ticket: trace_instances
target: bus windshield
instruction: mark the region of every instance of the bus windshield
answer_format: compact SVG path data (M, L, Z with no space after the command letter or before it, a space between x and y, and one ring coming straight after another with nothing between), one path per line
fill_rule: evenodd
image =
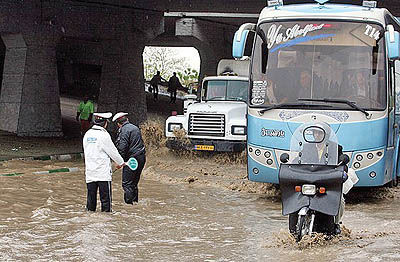
M384 31L380 25L369 23L330 21L317 21L268 22L260 24L257 30L255 46L253 50L252 70L251 75L250 106L267 107L279 104L295 105L301 99L332 99L339 99L353 102L359 107L366 110L384 110L386 106L386 87ZM349 109L348 105L344 103L332 104L334 109Z
M247 102L248 85L248 81L228 80L209 80L204 83L204 90L205 94L203 100L207 100L209 101L213 100L217 101L242 101Z

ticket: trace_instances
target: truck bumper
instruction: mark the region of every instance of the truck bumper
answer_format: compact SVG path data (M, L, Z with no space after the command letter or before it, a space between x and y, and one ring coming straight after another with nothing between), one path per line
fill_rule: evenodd
M168 148L177 150L182 149L196 151L204 151L227 152L239 152L243 151L246 147L246 141L239 141L217 140L209 140L193 139L189 139L190 143L184 143L177 139L173 138L169 138L166 143L166 145Z

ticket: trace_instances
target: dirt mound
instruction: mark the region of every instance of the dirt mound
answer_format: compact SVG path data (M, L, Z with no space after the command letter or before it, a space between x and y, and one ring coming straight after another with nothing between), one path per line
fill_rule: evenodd
M166 140L164 133L164 123L162 119L160 118L156 118L154 119L148 120L142 124L141 125L140 127L142 135L143 140L148 151L151 151L151 149L157 149L165 146Z
M387 200L400 198L400 188L399 188L378 187L380 188L354 188L345 196L346 202L346 203L351 204L363 203L370 202L376 202L382 200Z

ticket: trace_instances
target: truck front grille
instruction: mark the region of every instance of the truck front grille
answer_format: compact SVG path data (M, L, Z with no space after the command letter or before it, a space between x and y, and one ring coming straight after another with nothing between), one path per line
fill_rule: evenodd
M222 114L190 114L189 119L189 135L215 136L223 137L225 133L225 116Z

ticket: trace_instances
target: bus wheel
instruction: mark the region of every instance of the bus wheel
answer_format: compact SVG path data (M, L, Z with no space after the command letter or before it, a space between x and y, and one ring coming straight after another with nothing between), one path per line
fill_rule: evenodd
M390 183L390 187L392 188L393 187L397 187L398 185L398 177L396 176Z

